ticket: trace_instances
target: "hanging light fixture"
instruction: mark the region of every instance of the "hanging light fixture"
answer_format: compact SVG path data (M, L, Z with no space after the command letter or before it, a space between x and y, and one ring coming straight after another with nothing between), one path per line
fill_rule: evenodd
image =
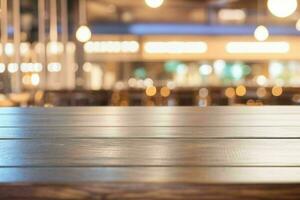
M38 62L40 62L42 66L41 69L41 85L40 83L41 88L46 89L47 87L47 83L46 79L47 75L47 71L46 71L44 66L46 66L46 56L47 58L46 51L46 36L45 19L46 9L45 11L46 5L46 0L39 0L38 3L38 43L35 47L35 50L38 54Z
M8 39L7 29L8 15L8 9L7 0L2 0L0 1L1 5L1 39L1 48L2 48L1 52L5 52L1 54L2 58L2 61L5 65L6 63L6 53L9 45L7 45Z
M86 0L79 0L79 23L80 25L76 32L76 37L78 41L84 43L90 40L92 35L90 28L85 24L87 24L86 9Z
M289 16L293 14L296 10L298 5L297 0L268 0L267 5L270 12L275 16L280 18L284 18Z
M146 5L151 8L157 8L161 7L164 2L164 0L145 0Z
M257 26L254 32L254 36L257 41L264 41L268 39L269 35L269 31L266 26L260 25L258 26ZM260 5L259 7L260 3L259 0L257 0L257 22L261 21L259 19L260 15L259 10L260 12Z
M58 42L58 38L57 21L57 0L50 0L50 41L47 45L47 51L51 54L56 55L62 53L64 48L62 44Z
M88 26L84 25L83 25L79 27L76 32L76 36L77 40L83 43L89 41L91 38L92 34Z
M269 32L267 28L265 26L261 25L259 26L255 29L254 35L255 39L259 41L263 41L267 40L269 36Z
M13 37L15 53L14 51L14 61L19 67L21 58L20 52L21 34L21 27L20 20L21 20L20 16L21 12L20 7L20 0L13 0L13 21L14 33ZM15 76L11 81L12 91L17 93L21 91L21 75L19 70L18 70Z

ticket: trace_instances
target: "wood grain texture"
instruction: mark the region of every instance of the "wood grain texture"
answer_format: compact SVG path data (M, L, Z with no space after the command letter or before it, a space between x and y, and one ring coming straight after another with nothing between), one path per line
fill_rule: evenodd
M298 200L300 195L300 185L296 184L282 184L262 185L244 184L240 185L222 184L213 185L191 184L183 184L131 183L87 183L83 184L73 184L72 186L68 185L58 184L54 185L50 184L44 185L28 185L24 184L18 185L4 185L0 186L0 198L10 200L22 200L26 199L35 200L49 199L54 200L118 200L134 200L138 199L145 200L213 200L235 200L239 199L248 200L258 199L271 200L277 199Z
M300 127L14 127L6 128L0 127L0 139L49 139L53 138L78 139L87 139L116 138L159 138L163 139L174 138L201 138L206 139L221 138L225 139L244 138L244 139L259 138L300 138Z
M20 183L43 184L59 184L86 183L109 182L122 183L126 182L131 183L179 183L202 184L293 184L297 184L300 180L300 167L163 167L159 167L26 167L10 167L8 168L4 167L0 168L0 184Z
M8 108L0 109L0 199L16 200L21 199L37 200L42 199L101 199L105 200L126 199L221 199L300 199L300 107L218 107L200 108L188 107L122 108L112 107L98 108L92 107L80 108L36 108L28 109Z
M205 114L206 115L217 115L242 114L248 115L253 114L300 114L300 107L296 106L253 106L249 107L241 106L225 106L207 107L203 108L199 107L111 107L108 106L104 107L64 107L42 108L0 108L0 115L13 115L17 114L30 115L91 115L151 115L159 114L172 115L180 115L184 114L199 115Z
M121 166L300 166L300 139L295 139L291 140L287 139L278 139L274 140L266 139L250 139L246 140L234 139L230 140L218 139L178 139L174 140L168 139L163 140L159 139L77 139L57 139L51 140L0 140L0 167L17 166Z
M266 114L264 115L198 115L141 115L133 115L121 116L113 115L93 116L89 115L85 116L75 115L64 116L46 115L16 115L6 116L0 115L1 127L88 127L107 126L105 127L114 126L140 126L159 127L163 126L178 127L182 126L186 127L190 126L197 127L212 127L229 126L248 127L250 126L255 127L266 126L279 127L277 126L286 127L300 127L299 121L300 115L282 115Z

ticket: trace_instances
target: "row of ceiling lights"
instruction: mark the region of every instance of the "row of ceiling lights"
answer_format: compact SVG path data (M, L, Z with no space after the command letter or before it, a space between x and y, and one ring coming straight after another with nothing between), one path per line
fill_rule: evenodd
M298 5L297 0L268 0L267 5L270 12L275 16L280 18L284 18L289 16L293 14L296 10ZM80 26L77 31L76 34L76 38L81 42L86 42L90 40L92 35L91 31L88 26L84 25ZM269 33L268 29L264 26L263 25L259 25L256 29L254 33L254 37L259 41L264 41L269 38ZM151 8L158 8L162 6L164 2L164 0L145 0L146 5L150 7ZM85 9L87 8L82 8Z
M280 18L284 18L288 17L293 14L296 10L298 6L297 0L284 0L286 1L280 0L268 0L267 5L268 8L271 13L275 16ZM254 33L254 37L259 41L264 41L268 39L269 35L269 31L266 26L260 25L255 29Z
M86 22L80 22L82 23L80 27L77 29L76 33L76 37L78 41L84 43L90 40L92 36L92 34L90 28L85 24L88 22L84 21ZM157 8L161 6L164 2L164 0L145 0L146 5L152 8ZM82 3L81 4L79 7L80 16L81 15L86 15L86 4L82 2L86 1L85 0L81 0ZM82 17L86 19L86 16Z
M289 16L293 14L296 10L298 5L297 0L268 0L267 5L268 8L271 13L275 16L280 18L284 18ZM164 2L164 0L145 0L146 5L151 8L158 8L162 6Z
M76 33L76 37L78 41L83 43L89 41L91 39L92 35L90 28L86 25L86 22L80 26L77 30ZM146 5L152 8L157 8L161 6L164 2L164 0L145 0ZM86 8L86 4L81 4L85 7L83 8L78 8L85 10ZM85 12L83 12L80 14L84 13L85 15ZM85 17L86 19L86 16Z
M280 18L284 18L289 16L293 14L296 10L298 5L297 0L268 0L267 5L268 8L271 13L275 16ZM269 33L268 29L264 26L263 25L259 25L256 29L254 33L255 38L259 41L264 41L269 38ZM152 8L158 8L163 5L164 1L165 0L145 0L146 5ZM299 27L300 25L300 20L299 22Z

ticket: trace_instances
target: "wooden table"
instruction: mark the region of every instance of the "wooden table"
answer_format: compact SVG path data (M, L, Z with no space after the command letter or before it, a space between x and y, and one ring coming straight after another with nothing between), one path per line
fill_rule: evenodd
M129 199L233 199L300 199L300 107L211 107L207 108L185 107L122 108L110 107L97 108L87 107L77 108L32 108L28 109L14 108L0 108L0 199L34 199L55 199L64 200L101 199L106 200Z

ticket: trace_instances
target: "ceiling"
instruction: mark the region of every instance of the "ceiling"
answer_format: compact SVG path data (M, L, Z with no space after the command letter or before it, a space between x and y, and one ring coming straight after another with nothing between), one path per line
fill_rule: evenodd
M279 19L272 16L268 11L266 7L266 0L165 0L163 6L157 9L153 9L146 6L143 0L87 0L88 19L90 23L115 22L123 22L127 23L140 22L160 22L183 23L190 23L213 24L223 23L253 24L259 23L272 24L278 24L293 25L300 15L296 14L286 19ZM245 20L237 22L226 22L218 20L218 14L219 10L224 8L243 9L247 15Z
M115 27L117 23L123 23L126 25L128 23L191 23L199 25L218 25L245 25L254 25L258 24L269 25L285 25L290 26L289 29L295 27L295 23L300 17L300 5L298 10L295 14L285 19L277 18L271 15L266 6L267 4L267 0L164 0L164 5L157 9L153 9L146 6L144 0L86 0L87 10L87 16L89 25L103 25L113 23ZM30 41L33 41L37 39L38 24L37 17L38 15L37 10L38 0L22 0L21 2L22 18L21 16L22 31L26 32ZM221 21L219 15L220 10L225 9L241 9L245 12L246 18L242 21ZM72 26L77 26L78 20L78 0L68 0L70 30L72 30ZM45 19L48 26L49 24L49 4L50 0L47 0L46 12ZM10 9L12 8L13 1L8 1ZM12 22L12 14L10 14L9 21ZM222 32L223 28L220 28L220 32ZM61 20L59 16L57 20ZM58 7L58 14L59 12L59 5Z

